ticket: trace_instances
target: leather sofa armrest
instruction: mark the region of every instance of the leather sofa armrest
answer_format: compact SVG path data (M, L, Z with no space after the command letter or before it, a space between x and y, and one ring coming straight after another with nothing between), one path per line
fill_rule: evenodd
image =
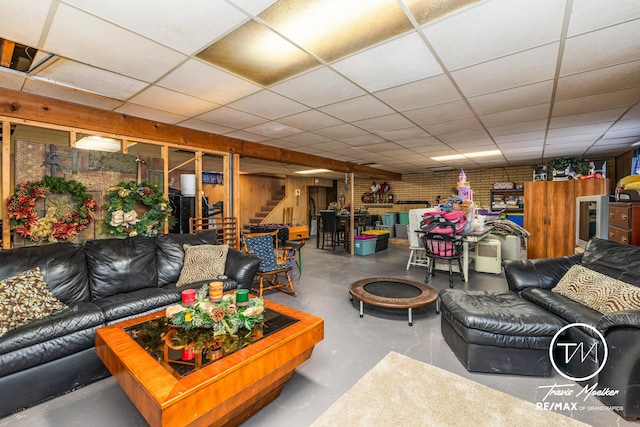
M519 292L527 288L533 288L552 289L569 269L573 265L580 264L582 259L582 254L575 254L568 256L553 258L522 260L507 260L503 261L503 265L509 289L513 291Z
M241 252L231 248L229 248L225 267L225 275L230 278L236 280L239 289L250 289L254 278L260 266L260 258L253 255Z
M610 329L616 327L633 327L640 328L640 310L624 310L603 315L596 325L597 329L603 333L607 332Z

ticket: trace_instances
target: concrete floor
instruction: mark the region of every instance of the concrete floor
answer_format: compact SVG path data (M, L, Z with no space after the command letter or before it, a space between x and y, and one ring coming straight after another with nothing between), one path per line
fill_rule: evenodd
M544 378L472 373L467 372L443 340L440 330L440 319L433 306L414 311L413 327L408 326L406 311L381 309L365 306L365 318L359 319L357 302L350 300L347 289L350 282L369 277L397 277L423 282L425 270L422 266L406 270L409 247L398 244L390 244L389 249L364 257L347 255L344 250L317 249L312 239L302 250L303 273L301 277L296 274L294 282L298 293L296 298L274 291L265 294L266 298L321 317L325 320L325 339L317 345L311 358L297 369L296 374L285 386L280 396L242 425L246 427L308 426L391 350L436 366L531 402L541 402L546 390L537 387L554 384L564 384L568 381L559 376ZM108 378L83 388L0 420L0 426L146 426L145 421L123 393L113 378ZM475 272L472 265L470 269L470 281L465 285L457 276L454 283L456 288L469 289L500 290L507 289L504 275ZM635 425L606 410L560 412L597 427ZM438 289L448 287L447 274L439 271L429 284ZM594 398L588 398L586 405L603 406ZM523 419L523 425L530 424Z

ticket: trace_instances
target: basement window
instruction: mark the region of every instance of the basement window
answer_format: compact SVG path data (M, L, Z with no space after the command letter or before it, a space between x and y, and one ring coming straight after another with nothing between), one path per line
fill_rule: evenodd
M35 48L24 45L8 40L0 38L0 67L8 68L23 73L27 73L31 67L36 54L38 50Z

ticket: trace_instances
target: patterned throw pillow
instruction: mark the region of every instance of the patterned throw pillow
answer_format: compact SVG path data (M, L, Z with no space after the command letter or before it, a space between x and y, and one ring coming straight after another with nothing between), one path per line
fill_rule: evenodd
M65 309L68 307L55 297L47 285L39 268L35 268L0 281L0 336L18 327L47 316L56 311Z
M558 293L587 306L604 314L616 311L634 308L640 308L640 288L636 287L603 274L580 265L573 265L551 291Z
M217 279L224 279L228 278L224 274L228 249L228 245L208 245L206 244L193 246L187 244L183 245L185 253L184 261L178 281L175 286L179 287L201 281Z

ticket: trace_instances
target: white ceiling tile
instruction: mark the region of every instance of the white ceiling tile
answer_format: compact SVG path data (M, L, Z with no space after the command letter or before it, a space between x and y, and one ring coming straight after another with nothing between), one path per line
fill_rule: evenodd
M603 138L595 142L595 145L625 145L629 147L631 143L632 144L640 140L640 134L630 137L626 137L614 138L616 137L608 138Z
M0 68L0 86L7 89L19 91L22 88L25 82L25 77L23 74L4 68Z
M610 157L620 155L626 152L628 152L631 147L625 144L620 145L592 146L586 153L587 158L601 157Z
M34 75L41 77L53 83L57 83L118 100L126 100L149 85L145 82L76 62L65 59L59 59Z
M286 149L295 149L296 145L289 142L277 139L274 139L262 142L264 144Z
M481 128L475 129L468 129L456 131L450 133L438 135L439 139L449 144L458 143L464 141L483 140L487 140L491 141L488 135L485 130Z
M466 96L470 97L526 85L547 80L553 78L555 72L559 43L553 43L547 45L490 61L453 72L452 76Z
M608 138L613 138L632 137L636 137L640 136L640 127L636 127L636 128L629 129L613 130L606 132L605 137Z
M254 142L263 142L268 140L271 138L268 136L260 135L242 130L238 130L226 134L225 136L227 136L243 140Z
M397 141L397 144L402 147L407 148L421 147L426 144L433 143L429 141L437 141L433 137L426 135L424 136Z
M469 101L477 114L482 115L541 104L547 103L551 101L553 86L553 79L541 82L527 85L470 98Z
M610 127L610 123L606 122L604 123L598 123L588 124L577 126L564 127L556 128L549 129L547 136L551 138L556 137L560 137L574 135L583 135L597 133L601 135Z
M538 131L524 132L520 133L516 133L504 135L492 135L499 147L502 147L506 144L512 143L516 143L520 145L524 145L523 142L538 139L542 142L545 136L545 130L540 130Z
M324 112L345 121L355 121L375 117L386 115L393 113L392 109L371 95L354 98L320 108Z
M64 4L60 4L55 15L43 46L47 51L104 69L109 70L141 80L151 82L159 78L184 60L185 56L140 36ZM117 49L113 48L115 42Z
M453 70L486 61L559 40L562 27L565 2L553 0L520 0L516 2L509 0L499 0L500 1L485 2L478 7L470 8L449 18L438 21L432 25L427 26L423 31L448 69Z
M158 81L158 85L170 89L220 104L231 102L253 93L258 92L261 88L245 80L212 66L195 59L191 59L180 66Z
M534 120L547 118L549 115L550 104L541 104L528 107L521 108L484 115L480 117L485 126L490 127L494 127Z
M518 142L502 143L498 144L499 149L503 152L503 154L507 153L518 152L529 152L538 150L542 150L544 143L544 137L541 138L525 140Z
M389 105L399 111L405 111L461 99L459 93L446 75L442 74L441 75L432 77L403 85L380 91L374 94Z
M463 153L468 153L497 150L498 148L490 139L486 138L484 139L465 140L457 142L447 142L450 147L459 151Z
M354 125L375 133L375 132L393 130L411 127L413 124L400 114L395 113L370 119L367 119L354 122Z
M604 2L601 0L581 0L573 2L572 7L568 30L568 37L578 34L616 24L632 19L640 18L640 2L633 0L612 0Z
M93 94L82 92L68 87L50 83L45 81L33 79L27 79L23 91L27 93L31 93L52 98L101 109L106 110L112 110L123 104L123 102Z
M334 126L320 129L313 132L330 138L342 140L343 139L367 134L367 131L357 127L350 124L341 124L343 125Z
M68 0L65 1L93 14L98 15L109 21L149 38L157 42L187 54L195 53L234 27L248 19L246 15L224 2L214 2L207 0L183 0L178 8L174 0L139 0L131 2L125 0L107 1L83 0Z
M405 116L417 124L422 126L426 126L437 123L465 118L474 116L472 112L464 101L458 100L459 101L450 102L417 109L403 112Z
M217 104L167 89L156 86L151 86L130 99L129 102L186 116L197 116L220 106Z
M627 115L625 115L623 119L618 121L612 126L611 130L616 131L614 130L640 129L640 117L627 119Z
M587 143L573 142L575 143L563 144L545 145L544 152L545 158L576 155L575 153L584 153L588 149L591 144Z
M434 124L424 127L429 133L435 136L442 135L451 134L456 132L460 132L461 130L470 131L482 129L482 125L478 121L476 118L470 117L471 118L466 118L448 121Z
M377 134L386 139L392 141L397 142L399 145L406 140L410 139L421 138L428 138L431 136L421 128L417 126L412 126L406 128L383 131L376 131Z
M308 107L267 90L266 89L229 104L230 107L259 116L274 120L297 113L308 110Z
M188 119L178 124L181 126L215 134L223 134L235 131L235 129L222 126L212 123L197 119Z
M316 144L328 141L329 140L327 137L310 132L303 132L281 138L290 142L295 143L299 145L305 145Z
M273 91L314 108L334 103L365 94L363 90L334 71L325 67L320 67L302 75L293 78L271 87Z
M556 116L552 118L549 127L552 128L574 126L586 124L609 122L611 123L620 117L625 111L625 109L611 109L613 110L608 110L585 113L563 116Z
M267 120L263 118L227 107L221 107L201 115L198 118L202 120L231 128L235 128L240 129L266 122Z
M245 131L253 133L260 135L268 136L272 138L279 138L284 137L295 134L301 132L301 130L296 128L279 123L274 121L264 123L244 129Z
M360 146L366 147L372 144L382 143L386 140L377 135L371 134L366 134L364 135L357 136L341 139L339 140L351 146L362 147Z
M554 104L554 116L561 116L608 110L625 107L630 107L640 96L640 87L613 92L593 95L577 98L559 101Z
M567 39L565 46L561 70L561 76L623 63L640 59L640 19L632 21Z
M187 119L188 117L151 108L146 106L138 105L131 103L126 103L116 109L115 111L131 116L143 118L163 123L174 124L181 122Z
M328 152L336 150L345 149L350 147L346 144L338 141L327 141L319 144L319 148L324 151Z
M538 131L546 129L547 121L546 119L542 120L536 120L500 126L492 127L488 128L489 133L493 136L499 136L516 134L528 132Z
M404 84L437 75L442 73L442 69L420 38L415 32L411 33L370 49L338 62L333 65L337 70L363 87L370 91L376 91Z
M39 48L39 42L45 22L51 6L52 0L32 0L28 1L20 0L3 0L1 7L2 11L0 14L0 37L5 39L36 48Z
M338 125L343 123L342 121L316 110L309 110L279 119L278 122L304 130L313 130Z
M602 136L602 132L595 132L597 133L583 134L575 134L565 135L553 137L547 137L545 143L553 146L560 145L579 143L586 145L590 145L595 142L598 138Z
M614 91L631 88L640 88L640 60L627 63L563 77L559 79L556 96L556 100L561 100Z
M230 1L249 13L253 15L257 15L277 1L278 0L230 0Z

